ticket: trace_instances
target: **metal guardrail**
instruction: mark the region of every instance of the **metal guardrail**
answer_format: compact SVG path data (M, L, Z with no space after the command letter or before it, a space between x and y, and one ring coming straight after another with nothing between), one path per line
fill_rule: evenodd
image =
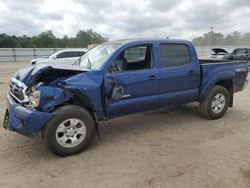
M29 61L32 59L33 59L44 56L48 56L62 49L63 48L0 48L0 62L12 62L25 61Z

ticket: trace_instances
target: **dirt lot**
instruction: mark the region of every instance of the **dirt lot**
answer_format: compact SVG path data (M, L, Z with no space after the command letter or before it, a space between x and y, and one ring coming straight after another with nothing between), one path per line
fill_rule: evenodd
M238 93L235 97L234 107L220 120L210 121L200 117L197 104L187 105L179 109L161 110L117 119L101 124L100 130L101 134L101 140L96 139L88 150L78 155L65 158L60 158L49 153L44 146L40 136L31 139L0 128L0 187L101 187L165 187L188 187L192 188L211 187L250 187L250 86L244 92ZM8 89L9 80L13 72L22 67L29 66L22 63L0 63L0 121L2 122L5 109L5 94Z

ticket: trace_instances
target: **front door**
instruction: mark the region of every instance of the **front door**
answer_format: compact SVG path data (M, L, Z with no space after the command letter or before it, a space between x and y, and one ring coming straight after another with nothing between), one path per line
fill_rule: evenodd
M144 44L146 45L141 45L129 47L120 53L111 64L108 71L104 77L105 97L106 105L105 109L108 117L114 117L148 110L150 109L159 107L159 76L158 69L156 69L154 65L153 46L150 44Z

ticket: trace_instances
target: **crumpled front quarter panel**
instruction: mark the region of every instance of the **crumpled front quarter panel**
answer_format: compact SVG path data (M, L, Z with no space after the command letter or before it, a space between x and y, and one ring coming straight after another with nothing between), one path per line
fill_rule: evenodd
M42 110L43 111L50 111L54 109L57 106L66 102L70 99L71 95L63 88L50 86L41 86L38 88L41 92L41 98L39 106Z
M65 87L72 95L77 95L83 97L87 97L88 100L96 113L98 119L103 119L104 117L104 113L102 99L102 91L103 77L103 73L100 71L93 71L86 73L77 75L67 79L64 81Z

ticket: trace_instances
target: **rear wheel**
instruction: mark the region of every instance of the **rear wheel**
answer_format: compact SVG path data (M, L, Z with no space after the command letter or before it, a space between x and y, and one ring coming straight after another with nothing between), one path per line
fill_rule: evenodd
M210 92L206 100L200 103L200 108L201 114L205 117L209 119L218 119L222 117L226 112L228 108L229 104L230 96L229 98L229 93L227 89L221 86L215 86Z
M45 144L50 151L55 154L61 156L67 156L79 153L83 151L91 142L94 136L95 130L95 122L93 118L89 112L82 108L78 106L68 105L69 106L64 106L60 108L55 111L55 115L46 125L42 132L43 137Z

